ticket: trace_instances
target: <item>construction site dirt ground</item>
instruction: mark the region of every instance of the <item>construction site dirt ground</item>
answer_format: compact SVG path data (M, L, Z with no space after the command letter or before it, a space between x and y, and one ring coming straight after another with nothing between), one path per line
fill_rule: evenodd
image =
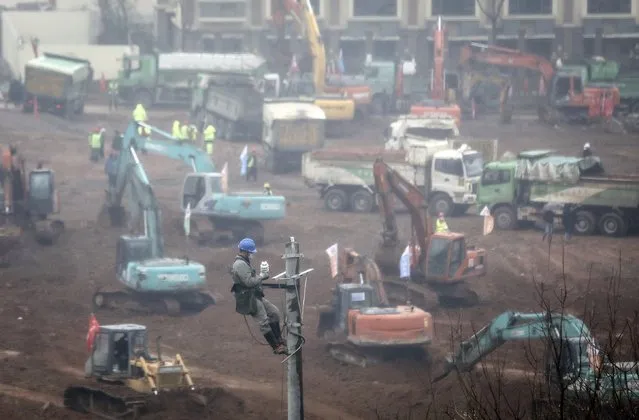
M263 182L269 181L274 191L287 197L288 215L283 221L266 224L266 244L258 250L256 260L269 260L272 274L282 271L284 244L291 235L299 241L305 258L302 266L316 268L308 278L303 324L306 343L303 349L305 406L307 419L402 418L424 418L432 403L441 416L446 406L463 400L455 375L431 386L430 372L436 372L460 327L465 337L503 311L540 311L538 292L542 283L549 296L562 289L567 292L566 308L580 317L595 306L599 323L592 326L596 334L606 334L605 312L611 291L619 301L619 317L632 317L639 299L635 274L639 267L639 240L636 234L627 238L575 237L566 246L557 234L550 249L537 230L522 230L482 235L482 218L472 215L448 219L450 229L465 233L470 244L488 250L488 275L471 284L482 300L480 305L469 309L449 310L438 307L434 295L423 303L434 315L436 336L427 361L400 359L365 368L341 365L327 354L324 342L315 336L319 305L328 302L333 285L325 249L336 242L372 256L380 237L381 225L379 214L327 213L317 192L305 186L299 173L274 176L261 171L257 183L249 184L240 177L239 153L246 143L216 142L215 164L229 163L231 190L261 191ZM96 224L103 201L106 182L102 163L90 163L86 136L92 127L103 125L109 130L109 144L113 129L125 130L129 110L107 115L102 106L87 106L87 114L71 123L46 114L37 119L15 110L0 110L1 144L15 143L32 168L40 160L55 170L66 233L56 247L43 248L26 240L22 249L14 253L14 265L0 272L0 418L86 418L60 408L64 387L81 379L87 354L85 340L92 295L97 288L116 287L114 268L116 239L124 232ZM100 324L132 322L148 325L150 336L163 335L163 354L181 352L200 386L224 388L211 418L283 418L286 404L286 370L279 357L272 354L254 324L235 313L228 270L235 253L235 247L202 248L191 244L180 233L179 194L187 168L183 163L148 154L141 156L163 210L166 255L187 256L206 265L209 289L220 297L218 304L193 317L148 316L122 311L98 312ZM532 117L515 117L512 125L501 126L492 118L463 122L462 134L499 139L500 153L543 147L577 155L588 140L609 173L639 173L639 138L629 135L612 135L595 128L572 126L554 128L541 125ZM388 122L380 118L363 125L354 138L331 141L334 146L381 145L383 129ZM527 361L520 345L507 345L495 355L511 369L526 369ZM150 123L168 130L174 118L183 118L185 114L163 110L149 110ZM206 418L189 412L188 405L178 405L155 419ZM403 238L409 239L409 216L399 215ZM284 297L280 292L267 291L267 297L281 307ZM615 272L622 284L612 290L610 280ZM516 374L507 380L518 381Z

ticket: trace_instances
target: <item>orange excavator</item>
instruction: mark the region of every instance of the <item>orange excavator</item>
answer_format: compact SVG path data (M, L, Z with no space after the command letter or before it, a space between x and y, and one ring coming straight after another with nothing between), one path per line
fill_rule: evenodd
M406 245L399 240L398 227L394 210L393 195L407 208L411 216L413 234L409 248L411 257L409 279L392 280L387 276L383 281L388 290L399 288L413 295L421 296L424 301L429 292L434 291L437 295L439 304L449 306L471 306L477 304L479 299L477 293L470 288L467 282L486 274L487 259L485 250L467 246L464 234L449 232L433 233L428 211L426 199L420 190L382 160L378 159L374 164L373 170L379 209L383 219L382 241L374 259L384 274L399 277L399 262L406 249Z
M541 101L538 105L538 113L540 120L551 123L555 123L560 119L593 121L604 117L607 109L604 105L605 101L613 101L613 108L620 102L619 89L613 86L588 86L584 71L588 71L581 65L574 66L566 65L555 69L550 61L542 57L517 50L495 46L476 43L472 43L462 48L459 65L462 72L475 70L482 67L493 67L531 70L540 73L539 90ZM513 107L511 103L512 91L512 84L509 79L504 85L500 99L500 114L503 122L510 122Z
M442 18L439 17L433 33L434 57L434 63L431 81L431 98L411 106L410 114L414 115L427 117L436 114L443 114L448 115L455 119L458 126L460 126L461 118L461 110L458 104L454 103L451 98L447 98L445 83L445 63L444 59L445 49L445 29L442 22Z
M336 278L337 284L333 291L333 298L331 304L321 308L317 332L318 338L326 338L329 332L336 333L335 340L330 342L327 347L331 356L342 362L363 367L380 362L391 357L417 356L421 357L425 354L426 346L432 341L434 332L431 314L410 304L390 307L383 284L381 271L373 260L356 252L349 248L340 249L338 245L337 263L338 271Z

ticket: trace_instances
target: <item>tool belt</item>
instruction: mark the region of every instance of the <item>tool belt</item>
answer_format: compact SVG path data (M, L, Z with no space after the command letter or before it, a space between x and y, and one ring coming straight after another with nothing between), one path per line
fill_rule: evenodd
M231 291L234 295L236 303L236 312L242 315L247 315L254 316L257 312L257 301L262 299L264 296L263 291L259 288L247 288L235 283L231 289Z

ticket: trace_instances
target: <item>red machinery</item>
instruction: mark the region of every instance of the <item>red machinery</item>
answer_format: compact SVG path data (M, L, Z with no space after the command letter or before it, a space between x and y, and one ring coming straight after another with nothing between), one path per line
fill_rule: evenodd
M383 220L382 242L374 259L384 273L398 275L400 257L406 246L404 242L400 242L391 193L400 200L410 213L413 228L411 276L408 281L384 279L384 285L401 287L424 297L430 289L434 290L438 297L440 304L453 305L475 305L479 296L467 286L467 281L485 275L486 271L486 250L467 247L464 234L451 232L433 233L427 210L426 199L419 189L409 182L379 158L373 168L379 207Z
M431 82L431 97L430 99L411 106L410 112L412 115L425 116L429 114L447 114L454 118L459 126L461 121L461 108L455 103L451 103L446 96L445 77L445 62L444 58L445 50L445 29L443 25L441 17L439 17L433 33L434 64Z
M619 104L619 90L613 86L588 86L584 76L584 66L565 66L555 69L550 61L542 57L507 48L482 44L472 43L462 48L460 60L460 68L464 71L472 71L480 67L492 66L496 67L520 69L528 69L540 73L539 96L543 99L538 105L538 111L540 119L550 122L554 122L560 117L591 120L606 116L606 108L602 105L607 101L612 100L615 104ZM501 104L502 120L509 121L513 106L510 102L512 87L510 82L505 84L501 97Z

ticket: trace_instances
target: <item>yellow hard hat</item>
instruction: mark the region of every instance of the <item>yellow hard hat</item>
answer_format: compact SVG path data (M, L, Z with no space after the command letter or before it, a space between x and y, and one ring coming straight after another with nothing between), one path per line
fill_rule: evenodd
M269 183L267 182L265 183L264 184L264 188L269 189L271 188Z

